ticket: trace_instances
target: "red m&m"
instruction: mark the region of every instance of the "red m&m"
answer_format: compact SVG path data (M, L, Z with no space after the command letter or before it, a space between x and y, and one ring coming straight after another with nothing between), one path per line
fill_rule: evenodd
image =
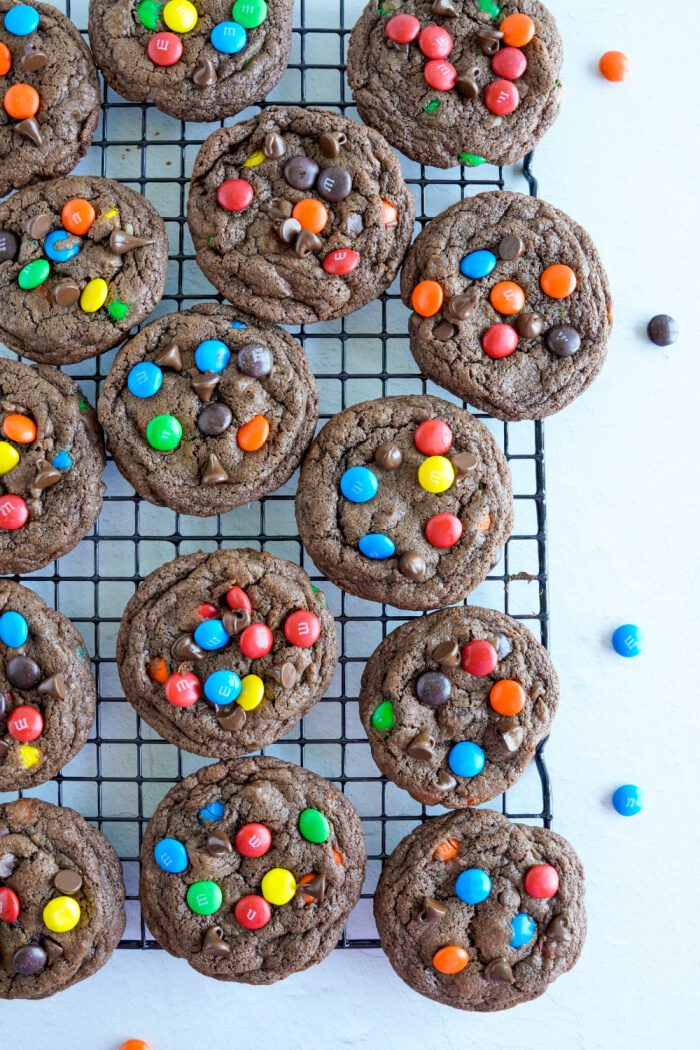
M496 115L506 115L515 111L520 101L520 96L517 87L509 81L504 79L500 79L493 82L486 87L484 94L484 101L489 111Z
M244 590L237 586L233 586L226 592L226 602L231 609L238 610L244 610L250 613L252 610L251 602Z
M11 713L7 723L8 733L15 739L22 742L28 742L37 739L43 732L44 722L41 712L36 708L30 705L19 705Z
M271 907L263 897L251 894L243 897L235 904L234 913L237 922L246 929L255 930L262 928L271 920Z
M386 24L385 29L385 33L388 39L399 44L407 44L415 40L420 31L420 22L415 16L406 14L397 14L390 19Z
M9 923L14 923L18 919L20 912L20 902L15 892L8 887L0 887L0 920Z
M511 355L517 348L519 340L517 332L512 326L504 324L494 324L484 334L482 338L482 346L485 353L493 359L500 359Z
M452 432L449 426L444 421L437 419L429 419L419 425L414 434L414 443L419 452L427 456L443 455L449 451L452 443Z
M323 261L323 267L326 272L332 275L337 275L344 276L354 271L360 263L360 255L355 251L351 249L336 249L328 254Z
M424 68L424 77L427 83L436 90L447 91L452 90L456 83L458 75L454 66L450 63L442 59L435 59L427 62Z
M217 189L217 201L223 209L233 212L240 212L246 210L252 202L254 197L253 187L245 179L233 178L224 181Z
M239 853L246 858L255 858L263 856L270 848L272 841L271 831L264 825L257 823L249 823L240 828L235 837L235 846Z
M427 25L420 33L418 40L419 47L423 54L430 59L444 59L450 54L453 48L453 40L449 33L442 27L435 25Z
M459 518L449 513L441 513L430 518L426 524L424 532L427 540L432 546L443 549L449 548L455 545L461 537L463 530L463 526Z
M321 625L317 615L307 610L301 610L291 614L286 620L284 626L284 634L289 643L303 648L312 646L318 640L321 630Z
M496 76L504 78L508 80L515 80L523 76L527 68L527 60L524 54L520 49L512 47L503 47L493 57L491 61L492 70Z
M549 899L557 893L559 886L559 877L555 867L546 864L532 866L527 872L524 881L524 887L529 896L538 899Z
M164 67L172 66L180 60L183 52L183 45L181 39L174 33L165 31L154 34L148 42L147 51L148 56L154 64Z
M251 659L258 659L263 657L271 651L273 644L273 633L266 624L256 623L247 627L239 637L239 646L243 655Z
M197 610L198 615L204 620L212 619L218 615L219 611L216 606L211 603L202 603Z
M24 499L20 496L12 494L7 494L0 497L0 529L9 530L13 530L21 528L26 522L28 518L28 509Z
M175 673L170 676L165 684L165 695L168 701L176 706L184 708L192 706L199 698L201 694L201 682L192 672L184 674Z
M497 650L487 640L473 640L462 648L461 660L462 668L468 673L477 677L482 677L491 673L496 667L498 660Z

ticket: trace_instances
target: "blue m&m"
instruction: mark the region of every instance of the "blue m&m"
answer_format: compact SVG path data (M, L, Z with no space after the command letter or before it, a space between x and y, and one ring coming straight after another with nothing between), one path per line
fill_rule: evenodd
M164 838L157 843L154 849L154 858L159 867L163 870L172 873L180 873L186 870L189 860L186 848L180 841L172 838Z
M625 624L617 628L614 632L611 640L613 648L618 655L627 658L638 656L643 651L644 645L644 634L640 627L632 624Z
M213 28L210 37L212 45L220 52L227 54L234 54L240 51L246 46L247 40L247 34L245 28L237 23L232 21L227 21L216 24Z
M491 274L495 268L497 263L496 257L492 252L482 249L471 252L463 258L460 264L460 270L465 277L476 279L481 279Z
M231 352L227 345L221 341L212 339L203 341L195 350L195 364L201 372L211 371L221 373L227 366L231 359Z
M59 470L68 470L72 468L73 464L73 460L71 454L66 450L60 450L54 457L51 462L54 467Z
M455 891L460 900L469 905L475 905L485 900L491 892L492 885L489 875L481 869L467 869L458 876L455 886Z
M203 822L212 823L220 821L225 814L225 805L216 799L203 807L199 810L198 815Z
M361 537L358 544L359 550L364 556L374 560L381 560L386 559L394 555L396 547L393 541L387 535L377 533L375 534L367 534Z
M644 797L642 789L635 785L630 784L626 784L617 788L612 796L612 805L619 815L628 817L638 814L643 808Z
M512 934L510 944L510 948L518 948L529 942L535 934L536 930L536 924L533 918L526 913L520 913L515 916L511 922L511 928Z
M138 398L149 398L155 395L161 388L163 381L163 372L159 366L149 361L143 361L133 366L128 375L127 384L129 391Z
M76 256L80 250L80 245L74 237L65 230L62 229L53 231L47 235L43 243L44 254L53 261L60 262L67 262ZM58 247L62 242L68 242L66 247Z
M451 770L455 775L467 778L476 776L483 770L485 763L485 754L480 746L472 742L462 741L452 747L448 757L448 762Z
M208 676L204 684L205 697L212 703L218 705L227 705L233 703L241 695L242 685L240 677L235 672L228 670L219 670Z
M225 629L222 621L218 619L210 619L204 621L198 625L194 632L194 639L197 645L208 651L213 651L224 647L230 640L230 636Z
M0 641L6 646L10 648L17 648L21 646L26 642L29 633L27 621L21 614L15 611L9 610L0 615Z
M12 8L5 13L4 20L4 27L10 33L16 36L24 36L29 35L35 32L39 24L40 17L38 11L30 5L23 4Z
M341 477L340 482L341 493L347 499L355 503L364 503L373 499L379 489L379 482L373 471L366 467L356 466L346 470Z

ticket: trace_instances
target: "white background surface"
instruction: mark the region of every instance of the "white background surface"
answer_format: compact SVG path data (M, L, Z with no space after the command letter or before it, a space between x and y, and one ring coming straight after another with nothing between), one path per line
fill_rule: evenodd
M566 43L564 111L538 151L536 166L543 196L570 213L590 231L607 265L615 298L616 324L606 370L587 395L546 425L552 650L562 683L562 701L547 755L554 786L555 829L571 839L588 869L589 938L579 965L540 999L504 1014L480 1016L453 1011L420 998L399 980L379 951L336 952L324 964L271 988L257 989L211 982L162 952L118 952L98 975L48 1002L1 1004L0 1046L18 1050L114 1050L124 1038L140 1036L156 1050L217 1050L227 1046L290 1050L478 1047L482 1050L692 1047L700 1038L696 1009L698 972L697 849L698 683L694 673L700 586L697 555L700 352L696 331L700 231L694 183L698 169L697 42L692 31L694 5L659 5L657 0L548 0ZM632 621L643 625L648 644L643 656L629 662L612 655L608 640L614 625ZM646 809L634 820L620 819L607 804L612 788L629 780L646 788ZM643 335L648 318L658 311L674 314L681 326L680 341L666 352L653 347ZM610 85L595 72L598 56L613 47L629 53L634 73L626 84Z

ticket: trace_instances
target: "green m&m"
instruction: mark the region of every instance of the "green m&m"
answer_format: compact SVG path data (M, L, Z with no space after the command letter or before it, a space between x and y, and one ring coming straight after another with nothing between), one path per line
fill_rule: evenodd
M44 283L48 277L50 272L50 265L48 260L41 258L33 261L24 266L19 272L18 277L18 283L21 288L25 290L30 290L35 288Z
M319 810L312 808L306 808L300 814L298 824L299 830L303 838L310 842L320 844L326 842L330 834L330 828L329 823L325 815Z
M161 451L170 451L177 447L182 437L182 425L176 417L164 414L154 417L148 424L146 430L146 437L152 448Z
M126 303L116 300L108 304L107 309L109 315L112 320L119 322L125 320L129 313L129 307Z
M485 12L493 18L498 18L501 13L501 7L493 0L479 0L479 4L480 10Z
M137 7L137 16L140 22L149 30L153 30L157 27L164 4L156 2L153 0L141 0Z
M370 718L370 723L373 728L382 731L386 731L392 729L395 723L392 700L385 700L378 705L374 710Z
M257 27L263 23L267 17L267 5L265 0L236 0L232 9L232 16L234 21L246 29L252 29Z
M218 911L223 901L223 895L219 886L212 881L206 880L193 883L188 887L186 898L188 906L196 915L211 915Z
M462 152L459 156L460 163L469 167L477 167L486 163L486 159L478 155L466 152Z

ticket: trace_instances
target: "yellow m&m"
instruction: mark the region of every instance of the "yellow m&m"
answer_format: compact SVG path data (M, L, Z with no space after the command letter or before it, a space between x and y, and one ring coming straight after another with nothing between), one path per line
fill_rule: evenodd
M273 868L264 875L261 884L262 894L265 900L274 905L281 906L287 903L294 897L297 887L296 880L293 874L285 868Z
M51 931L57 933L65 933L75 928L81 918L81 910L79 904L72 897L62 896L51 900L45 907L43 913L43 923Z
M41 749L29 744L23 744L20 748L20 760L24 768L30 769L37 765L41 759L42 755Z
M423 489L432 493L440 493L445 491L453 485L455 478L455 470L450 460L443 456L429 456L422 462L418 470L418 480Z
M241 683L241 691L237 698L237 702L246 712L255 709L262 701L264 697L264 682L260 677L254 674L243 676Z
M162 15L163 20L169 29L175 32L182 33L190 32L197 25L198 19L198 13L196 7L188 0L170 0L166 4L163 10Z
M4 475L13 469L19 463L20 457L18 452L13 445L5 441L0 441L0 475Z
M80 305L83 311L87 313L93 313L98 311L104 304L108 295L108 286L105 280L101 278L95 278L88 283L83 290L80 300Z
M261 165L266 159L264 152L260 151L256 151L244 161L242 166L245 168L253 168Z

